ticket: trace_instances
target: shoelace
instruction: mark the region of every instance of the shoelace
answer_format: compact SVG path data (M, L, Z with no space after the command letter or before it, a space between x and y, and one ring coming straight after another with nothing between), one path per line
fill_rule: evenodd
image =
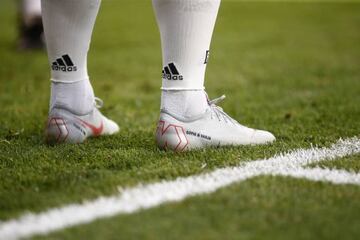
M94 106L99 109L103 107L104 104L102 99L98 98L99 97L94 97Z
M239 123L224 112L222 108L216 105L217 104L224 100L226 97L227 96L223 95L219 97L208 101L210 107L212 111L211 113L211 117L213 120L214 115L216 116L219 121L220 121L224 120L226 123L239 124Z

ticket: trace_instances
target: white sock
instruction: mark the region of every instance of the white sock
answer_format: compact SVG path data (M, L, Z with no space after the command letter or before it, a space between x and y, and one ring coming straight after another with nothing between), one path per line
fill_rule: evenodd
M161 97L161 109L165 110L168 112L173 113L177 115L185 118L189 118L203 114L208 107L207 97L205 92L203 90L193 91L181 91L173 90L169 91L163 90Z
M47 47L49 62L51 66L51 94L50 107L59 105L66 106L71 110L81 113L87 113L93 108L94 96L93 90L89 81L87 69L87 53L89 49L93 28L100 4L100 0L42 0L42 7L44 30Z
M65 108L74 111L79 115L86 114L91 111L94 105L94 99L93 90L89 80L86 80L68 84L64 83L51 82L51 92L50 109L53 109L55 107ZM76 101L73 99L79 99Z
M177 109L177 114L191 114L196 115L205 112L208 105L206 97L203 91L204 87L204 77L209 54L210 43L220 3L220 0L153 0L153 4L160 32L162 45L163 73L162 89L166 91L162 95L162 108L168 108ZM173 107L175 101L179 103L178 107ZM179 90L185 92L181 93L172 90Z

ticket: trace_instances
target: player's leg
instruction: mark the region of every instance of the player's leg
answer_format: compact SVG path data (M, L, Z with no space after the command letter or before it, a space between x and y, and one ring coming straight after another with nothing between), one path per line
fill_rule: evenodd
M41 15L41 0L22 0L20 3L20 10L19 41L19 49L40 49L44 47L43 34L43 29Z
M89 80L87 69L87 54L89 49L93 28L100 4L100 0L42 0L42 5L43 19L49 62L51 66L51 93L49 119L46 131L48 141L55 142L69 142L76 143L84 141L87 137L114 133L119 130L117 124L103 116L96 107L93 89Z
M206 66L209 55L209 47L220 3L220 0L152 0L160 32L162 45L163 69L161 108L161 113L156 135L157 141L160 148L169 148L177 151L208 146L255 144L262 144L270 142L275 139L271 133L264 131L252 129L242 126L222 111L216 104L220 99L213 101L208 101L204 88L204 78Z

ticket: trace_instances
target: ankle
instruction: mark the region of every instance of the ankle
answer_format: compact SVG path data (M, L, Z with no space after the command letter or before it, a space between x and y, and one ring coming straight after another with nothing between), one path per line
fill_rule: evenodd
M60 107L68 109L68 110L76 112L80 114L85 114L89 112L93 109L94 105L94 95L92 87L89 80L86 79L81 81L68 83L60 82L51 82L51 87L50 110L56 107Z
M163 90L161 98L161 109L163 109L183 117L191 117L203 114L208 107L207 97L205 92L202 90Z

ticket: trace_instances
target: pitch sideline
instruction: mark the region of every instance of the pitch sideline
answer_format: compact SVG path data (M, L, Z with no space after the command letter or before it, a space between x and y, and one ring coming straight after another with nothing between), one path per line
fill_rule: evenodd
M19 218L0 223L0 239L17 239L41 234L45 234L65 228L81 224L89 223L97 219L114 216L120 214L129 214L137 211L154 207L167 202L181 201L187 197L214 192L220 188L258 176L263 175L286 176L298 178L304 178L315 181L326 181L335 184L351 184L360 185L360 174L341 170L334 170L318 168L304 168L305 165L324 160L331 160L355 154L360 153L360 139L356 137L348 139L340 140L328 148L299 149L286 154L278 155L269 159L265 159L248 162L241 164L237 167L220 168L209 173L180 178L170 181L164 181L148 184L122 190L119 194L107 197L102 197L79 204L72 204L58 208L50 209L44 212L26 214Z

